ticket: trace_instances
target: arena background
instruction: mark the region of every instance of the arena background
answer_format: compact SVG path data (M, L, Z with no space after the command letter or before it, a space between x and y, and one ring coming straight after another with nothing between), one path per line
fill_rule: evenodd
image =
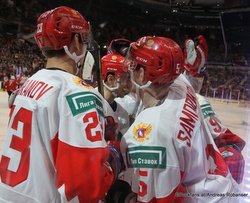
M112 39L119 38L126 38L133 41L142 36L149 35L155 35L164 36L172 38L182 46L185 39L189 38L193 38L202 33L208 41L209 51L207 66L207 72L201 93L208 98L211 102L215 111L223 123L232 131L237 134L245 140L247 144L243 151L246 162L245 177L242 185L243 191L248 192L248 196L244 202L250 202L250 145L249 141L250 123L250 36L250 0L24 0L20 1L16 0L0 0L0 84L4 82L4 77L12 75L16 73L16 68L26 69L23 73L29 76L38 70L44 67L44 58L34 44L33 34L37 17L46 10L62 5L70 6L78 10L84 15L87 20L91 22L94 39L99 43L101 56L105 54L107 50L107 46ZM7 92L0 91L0 151L6 132L9 110L7 106ZM98 69L98 63L94 68Z

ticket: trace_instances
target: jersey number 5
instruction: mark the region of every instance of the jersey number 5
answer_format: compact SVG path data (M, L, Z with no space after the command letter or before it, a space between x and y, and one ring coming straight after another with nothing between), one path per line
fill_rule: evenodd
M17 163L11 163L17 167L14 169L10 169L11 157L13 162L15 153L9 154L5 154L10 156L8 157L3 154L0 163L0 171L1 181L6 184L13 187L21 183L27 179L28 174L29 170L30 156L31 129L32 123L32 111L26 109L21 107L15 115L11 114L10 122L11 120L12 122L8 124L15 133L21 133L16 135L12 133L10 144L9 146L12 150L20 152L20 158ZM15 105L13 106L11 112L14 112ZM14 117L12 121L13 115Z

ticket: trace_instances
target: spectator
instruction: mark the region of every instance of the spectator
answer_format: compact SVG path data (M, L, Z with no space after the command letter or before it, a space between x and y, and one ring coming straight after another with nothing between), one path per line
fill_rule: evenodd
M18 89L19 84L15 77L16 76L11 75L10 79L8 79L5 83L4 81L3 87L5 91L6 89L9 97L10 97L10 96L12 93L13 92L17 89Z

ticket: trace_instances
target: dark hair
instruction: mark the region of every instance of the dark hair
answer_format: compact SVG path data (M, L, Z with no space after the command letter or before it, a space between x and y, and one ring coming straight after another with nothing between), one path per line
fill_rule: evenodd
M42 50L43 55L48 58L56 57L60 57L65 55L66 54L64 49L59 49L61 50ZM71 43L72 41L74 36L79 34L75 33L72 33L71 39ZM83 43L83 41L81 37L79 37L79 43Z
M66 54L64 49L59 49L61 50L43 50L42 52L45 57L49 58L56 57L60 57L65 55Z
M113 72L107 72L106 77L104 81L105 82L107 82L108 75L112 75L115 76L115 73Z

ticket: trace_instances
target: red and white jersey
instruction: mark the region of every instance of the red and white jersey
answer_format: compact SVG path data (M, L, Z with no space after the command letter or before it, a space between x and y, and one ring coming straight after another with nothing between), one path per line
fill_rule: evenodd
M205 129L201 113L194 90L184 76L181 74L171 86L166 99L159 105L145 109L136 117L135 121L124 136L121 142L121 147L122 153L129 175L133 192L137 193L138 197L138 202L180 202L184 199L185 202L192 203L210 203L214 202L233 203L237 202L237 198L232 198L231 194L237 190L237 184L233 179L229 171L227 166L213 140L211 134Z
M9 79L11 80L7 80L5 83L4 81L3 88L8 91L12 91L12 92L16 90L17 89L19 84L17 80L15 79Z
M214 138L218 137L221 133L224 133L227 129L221 122L217 116L212 108L211 104L209 103L205 97L199 94L196 94L198 101L199 104L203 114L204 120L207 126L208 127L210 132L213 137Z
M109 154L106 143L104 139L104 113L106 110L103 104L103 97L94 89L79 78L69 73L59 70L52 70L44 69L39 71L27 80L19 90L10 112L10 116L7 134L1 155L0 168L1 183L0 184L0 202L27 203L52 203L70 202L74 203L97 202L104 197L110 186L113 180L113 175L107 162Z
M223 125L215 113L211 105L207 99L203 96L199 94L196 94L197 98L198 98L198 102L202 111L204 122L212 136L213 136L215 142L218 148L219 147L231 145L235 147L239 152L241 152L245 145L245 141L239 137L239 136Z

